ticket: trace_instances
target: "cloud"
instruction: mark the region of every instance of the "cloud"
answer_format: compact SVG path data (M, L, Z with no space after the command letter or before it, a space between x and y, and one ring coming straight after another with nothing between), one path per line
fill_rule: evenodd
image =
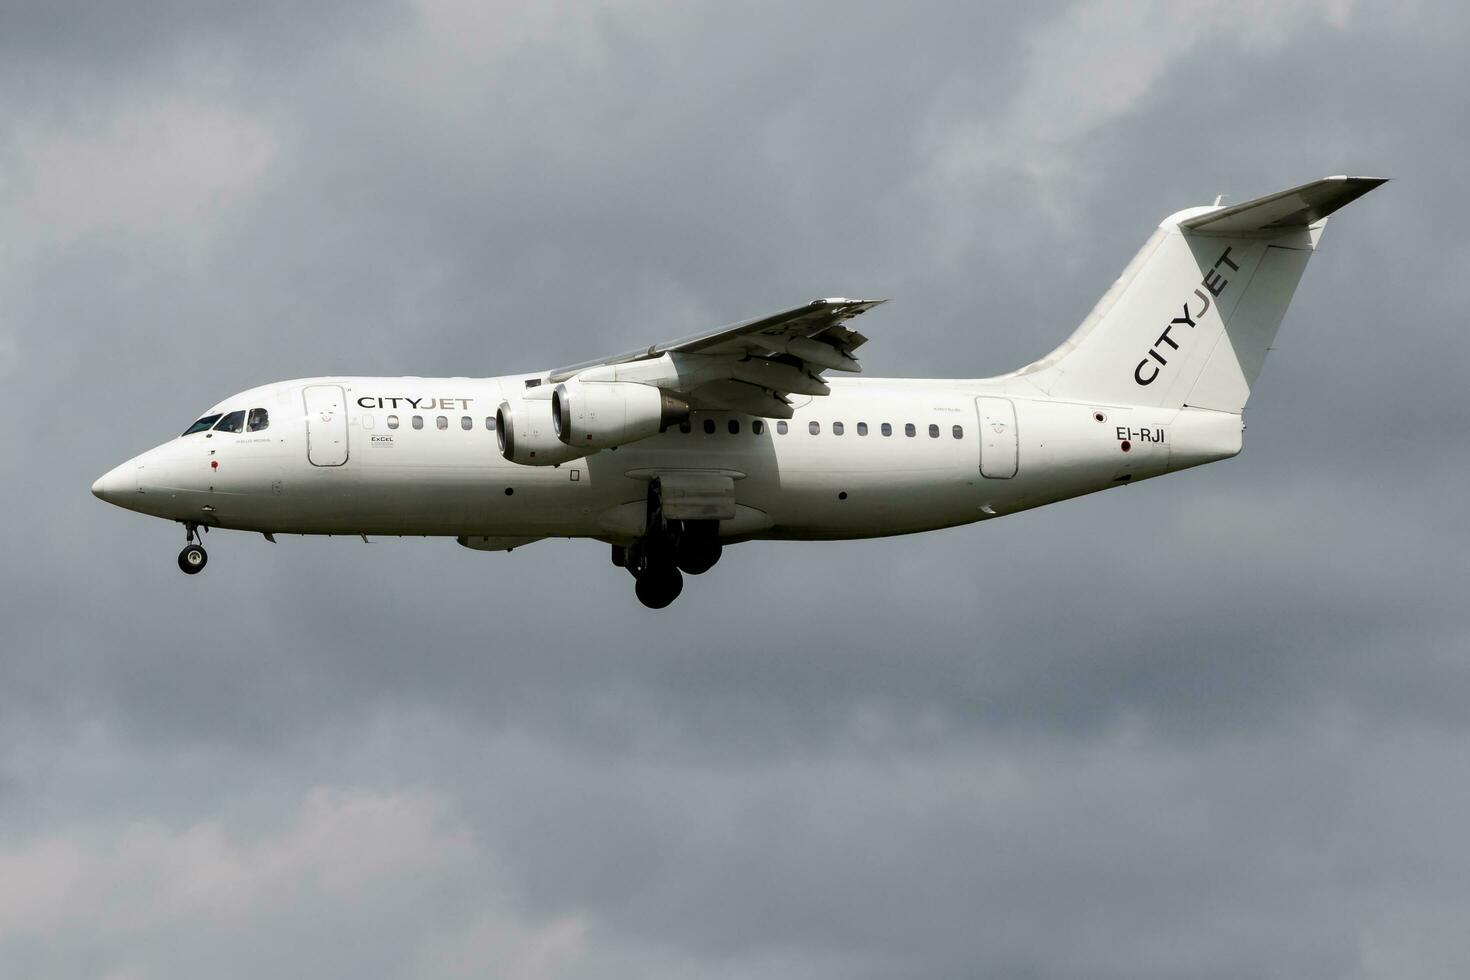
M359 916L379 919L378 929L401 930L403 917L426 934L413 942L372 967L378 975L391 975L414 961L439 977L495 974L520 980L554 976L580 956L584 927L575 917L532 923L509 908L497 887L494 869L466 826L443 799L427 791L376 793L317 787L308 791L286 824L251 834L212 818L177 828L148 820L31 838L0 847L0 873L7 882L0 911L0 941L19 962L47 975L72 973L91 964L110 976L152 976L202 968L218 976L258 975L280 961L274 948L281 934L293 935L298 944L287 961L312 959L333 970L350 968L369 949L382 949L371 936L354 937ZM473 906L436 919L401 907L406 900L443 905L448 889ZM232 950L228 962L214 962L220 949Z
M12 223L12 233L25 241L27 252L65 248L90 235L147 228L155 235L188 240L198 237L199 229L213 227L219 211L239 206L263 180L279 150L279 139L266 124L229 107L174 97L124 109L105 117L74 121L70 125L30 120L12 128L3 199Z
M1460 369L1470 351L1453 315L1466 261L1456 169L1470 147L1454 120L1469 81L1458 6L1038 4L1012 9L924 0L914 4L779 5L149 4L125 14L22 5L0 39L0 352L10 400L0 464L12 515L0 568L0 882L0 959L22 976L624 976L1435 976L1464 961L1454 928L1470 906L1457 839L1470 808L1460 783L1470 626L1464 606ZM172 565L179 529L100 506L86 491L99 472L172 434L230 390L311 373L494 374L624 350L821 294L892 295L865 330L872 375L985 375L1033 360L1070 332L1162 215L1222 192L1245 195L1347 168L1399 178L1333 221L1266 368L1240 459L975 527L882 542L740 544L660 617L646 614L600 544L549 540L507 556L470 553L446 541L297 539L214 533L207 575L185 581Z
M25 840L0 850L0 872L7 882L6 901L0 912L0 941L39 936L55 941L85 927L104 935L239 928L263 917L273 917L311 897L339 901L474 856L464 830L448 821L443 802L427 794L367 795L318 788L309 792L289 825L258 840L241 840L213 819L175 830L150 821L133 823L100 842L88 844L73 836L47 836Z
M1334 0L1292 5L1252 2L1223 5L1202 0L1185 3L1143 2L1123 5L1089 0L1067 7L1028 38L1020 87L1005 101L1003 111L974 120L949 124L934 150L937 171L948 183L982 179L995 172L1021 172L1042 184L1086 174L1087 168L1073 153L1079 139L1134 112L1173 71L1185 72L1193 59L1237 56L1238 50L1278 49L1305 34L1347 27L1353 0ZM1207 98L1201 103L1201 119L1208 120L1210 104Z
M1127 722L1096 738L1030 733L951 734L922 746L866 745L720 763L633 751L598 755L533 736L474 733L434 712L381 713L335 738L298 740L290 772L276 759L243 759L230 770L256 800L188 800L211 817L94 824L7 843L0 866L33 903L4 907L6 958L44 976L131 969L146 975L184 975L211 962L226 977L306 962L330 976L684 976L698 969L719 976L952 976L957 971L1026 968L1041 976L1170 974L1225 975L1214 964L1311 976L1386 970L1394 963L1453 964L1464 951L1449 923L1469 908L1455 817L1469 801L1462 786L1434 779L1459 751L1431 729L1366 729L1348 713L1304 719L1289 732L1230 733L1202 745L1179 743ZM291 788L325 765L339 773L397 771L456 793ZM138 801L153 809L172 776L146 777ZM137 774L143 754L115 745L103 757ZM152 755L161 773L182 771L172 757Z

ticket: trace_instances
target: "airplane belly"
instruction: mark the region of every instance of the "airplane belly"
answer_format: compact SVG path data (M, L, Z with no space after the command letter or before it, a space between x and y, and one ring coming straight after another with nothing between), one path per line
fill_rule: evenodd
M366 475L354 506L354 518L368 533L397 534L506 536L581 536L596 533L596 514L613 502L582 460L555 467L537 467L484 463L465 465L378 466Z
M768 537L790 539L829 539L874 537L910 533L967 523L982 518L975 503L973 482L951 468L939 472L847 471L783 474L767 505L774 525Z

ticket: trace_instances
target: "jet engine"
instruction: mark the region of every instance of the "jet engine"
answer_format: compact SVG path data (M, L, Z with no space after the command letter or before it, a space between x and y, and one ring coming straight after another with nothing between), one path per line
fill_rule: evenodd
M614 447L655 435L687 419L690 411L688 402L651 385L627 382L581 382L572 379L554 388L550 403L555 435L565 446L583 452Z
M526 465L545 466L558 464L586 456L596 450L591 447L573 447L566 445L557 439L552 416L552 402L548 398L507 400L501 403L496 412L496 432L501 455L510 462Z

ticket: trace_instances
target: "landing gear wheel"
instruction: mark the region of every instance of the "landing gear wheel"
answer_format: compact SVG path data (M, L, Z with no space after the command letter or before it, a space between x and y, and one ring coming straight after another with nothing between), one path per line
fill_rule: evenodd
M718 539L699 542L697 547L681 547L678 557L678 566L683 572L693 575L703 574L717 563L722 553L722 546Z
M675 562L684 573L696 575L706 572L716 564L721 556L722 546L719 536L719 522L710 520L679 522L675 541Z
M661 609L671 604L681 593L683 585L683 577L678 568L670 566L656 566L645 569L638 577L635 591L640 602L648 608Z
M190 543L179 553L178 562L179 567L184 573L192 575L202 571L207 562L207 553L201 545Z

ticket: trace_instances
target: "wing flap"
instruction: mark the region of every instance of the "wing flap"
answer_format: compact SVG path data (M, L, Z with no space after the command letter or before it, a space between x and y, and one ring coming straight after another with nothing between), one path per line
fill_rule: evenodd
M722 409L766 418L791 419L794 414L794 408L786 397L780 393L764 387L736 380L723 380L709 383L694 389L689 398L695 409Z

